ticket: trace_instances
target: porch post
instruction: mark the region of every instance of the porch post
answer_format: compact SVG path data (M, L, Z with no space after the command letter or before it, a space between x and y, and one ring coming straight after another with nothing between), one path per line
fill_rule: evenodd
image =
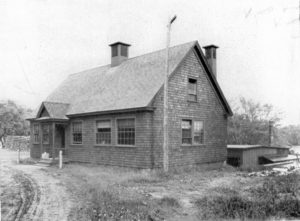
M56 125L53 121L53 125L52 123L53 127L52 138L52 160L55 160L55 147L54 149L55 145L55 129Z

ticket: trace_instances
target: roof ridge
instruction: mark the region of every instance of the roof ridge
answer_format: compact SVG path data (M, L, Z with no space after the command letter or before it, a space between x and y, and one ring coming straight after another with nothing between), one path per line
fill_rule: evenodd
M103 68L107 66L110 66L110 64L106 64L106 65L97 66L93 68L83 70L83 71L78 72L67 75L70 76L74 76L72 75L82 74L87 71L89 71L100 68ZM140 57L148 55L159 52L165 50L165 48L164 48L150 52L135 56L135 57L128 58L127 61L130 60ZM170 49L184 45L189 44L196 43L197 41L198 40L193 40L195 41L192 41L176 45L173 46L168 49Z
M130 58L127 59L129 60L139 57L155 53L165 50L165 48L164 48L154 51L143 54ZM170 49L184 45L189 44L191 44L197 42L197 40L193 40L195 41L192 41L176 45L173 46L168 49Z

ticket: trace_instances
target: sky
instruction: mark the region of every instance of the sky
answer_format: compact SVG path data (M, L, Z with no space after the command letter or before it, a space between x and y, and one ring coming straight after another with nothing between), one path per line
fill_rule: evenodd
M217 75L218 81L227 99L231 104L241 96L258 102L272 104L278 112L282 112L282 124L300 124L300 39L299 0L191 0L187 1L171 0L162 1L148 0L10 0L0 0L0 100L11 99L30 108L35 108L70 74L110 63L110 51L109 44L118 41L125 42L131 44L129 56L133 57L164 48L166 44L166 27L168 20L176 14L178 19L172 24L171 39L171 46L195 40L199 41L200 46L211 44L219 46L217 53Z

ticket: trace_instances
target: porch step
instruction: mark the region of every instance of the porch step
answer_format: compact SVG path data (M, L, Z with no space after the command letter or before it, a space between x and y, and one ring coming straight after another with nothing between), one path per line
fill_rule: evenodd
M44 167L49 167L51 165L52 161L52 159L41 159L41 160L37 162L38 163L34 165Z

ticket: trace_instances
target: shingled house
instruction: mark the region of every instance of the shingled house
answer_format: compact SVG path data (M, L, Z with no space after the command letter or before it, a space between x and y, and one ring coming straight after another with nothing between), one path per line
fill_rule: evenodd
M61 149L68 159L72 161L140 168L153 168L162 167L163 153L163 90L165 71L165 50L158 51L128 59L128 50L130 45L119 42L111 44L111 64L70 75L41 105L35 116L30 119L31 127L31 156L38 159L43 152L48 152L51 156L56 155ZM205 47L205 57L197 40L170 48L169 55L170 66L168 99L169 111L169 161L170 167L226 161L227 117L233 115L216 79L216 46L212 45Z

